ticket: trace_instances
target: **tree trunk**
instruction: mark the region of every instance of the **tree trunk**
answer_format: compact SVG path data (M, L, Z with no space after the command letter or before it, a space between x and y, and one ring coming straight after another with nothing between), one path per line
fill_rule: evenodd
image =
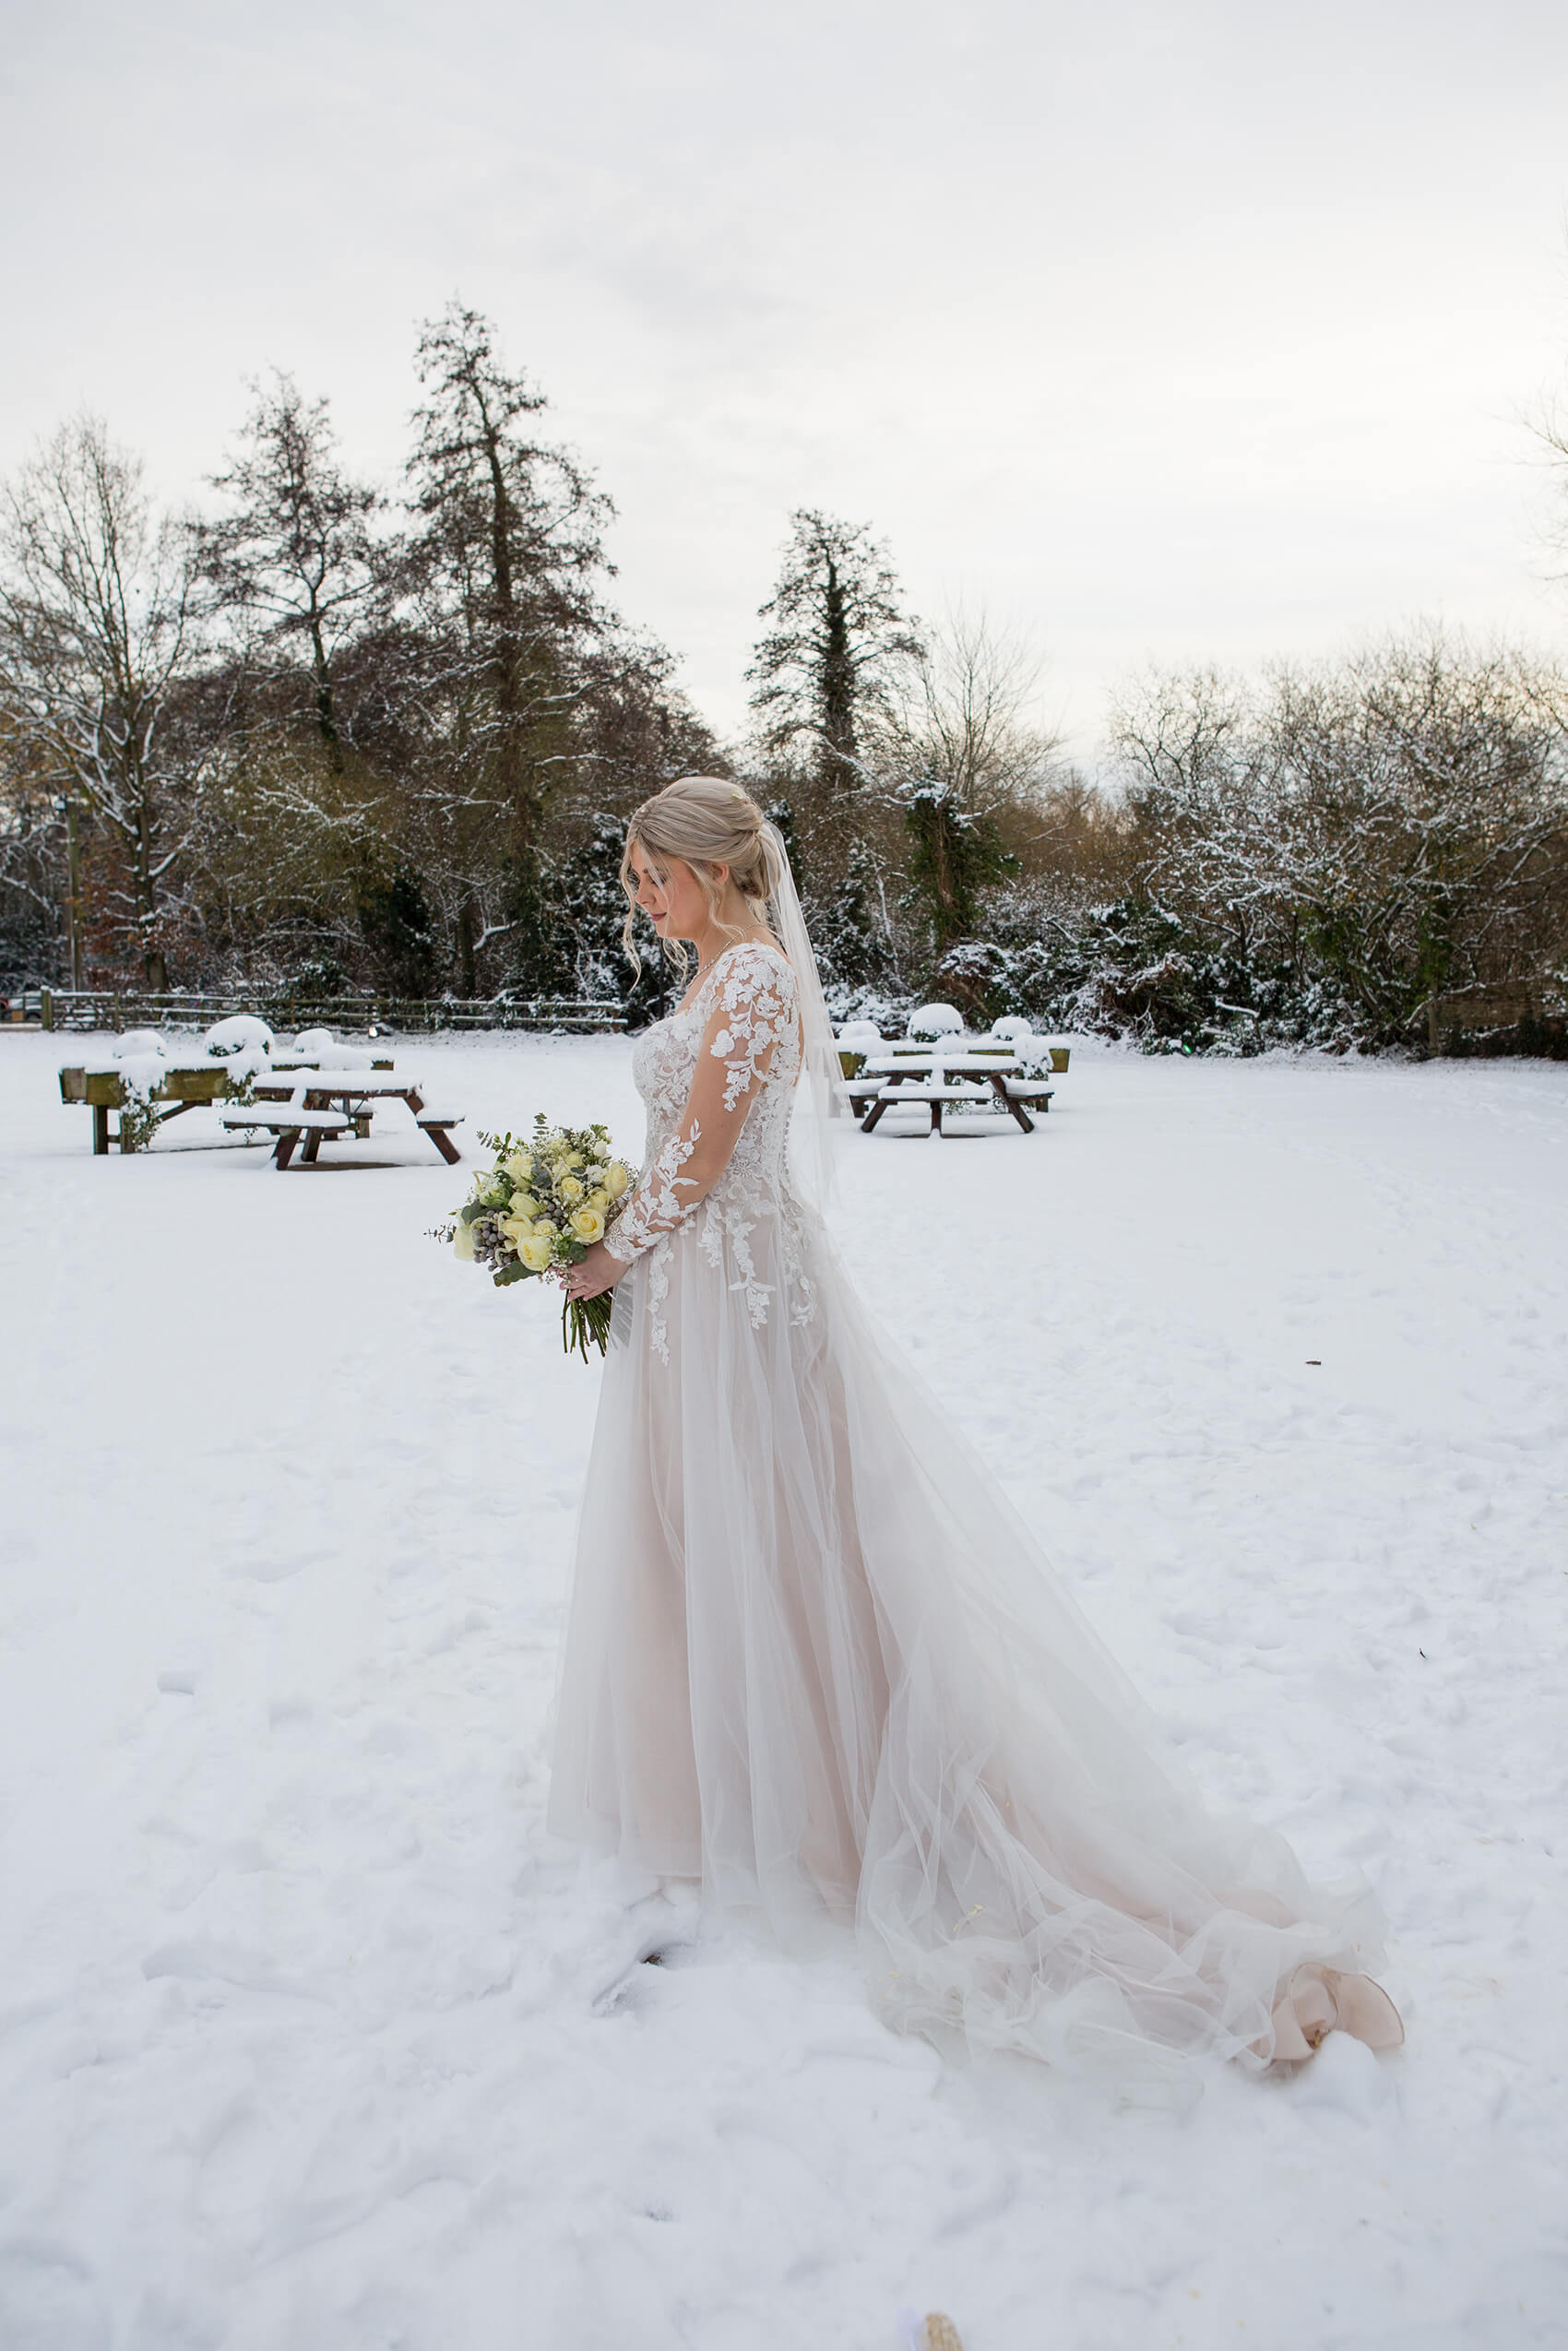
M145 777L139 770L133 777L134 807L136 813L133 862L136 924L142 934L144 968L148 987L156 993L167 989L167 963L162 950L151 943L151 933L157 912L152 875L152 816Z
M535 860L540 801L528 754L524 656L519 642L521 617L518 605L511 541L512 503L504 470L500 437L481 408L491 492L492 618L496 638L493 685L499 738L498 781L513 813L520 870L527 871Z
M465 896L460 907L457 924L459 983L461 994L471 1001L479 996L476 944L477 911L471 897Z
M855 727L856 678L850 648L845 591L831 554L826 560L826 585L824 594L824 644L819 680L822 731L824 781L841 790L853 789L856 780L857 742Z
M340 739L337 724L330 673L318 614L312 611L310 626L317 727L325 747L329 768L333 775L341 777L344 766Z
M77 815L74 800L67 796L65 803L69 898L67 906L70 985L73 991L80 991L82 985L81 924L82 920L80 852Z

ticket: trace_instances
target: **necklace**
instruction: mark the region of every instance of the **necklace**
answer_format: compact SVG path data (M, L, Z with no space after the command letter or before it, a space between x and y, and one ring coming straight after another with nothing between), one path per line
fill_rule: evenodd
M762 935L760 932L751 934L742 934L741 938L726 940L714 954L699 965L693 985L698 982L730 947L744 943L747 935Z
M745 934L740 939L731 939L724 942L715 953L700 965L683 999L683 1003L689 1003L695 991L707 972L730 947L743 943ZM762 935L760 931L751 935Z

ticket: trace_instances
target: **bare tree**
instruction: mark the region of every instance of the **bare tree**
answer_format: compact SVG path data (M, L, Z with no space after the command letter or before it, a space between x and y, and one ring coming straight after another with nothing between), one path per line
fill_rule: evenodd
M153 515L137 459L111 443L102 422L86 415L62 429L0 495L0 713L33 747L54 789L67 800L80 800L106 841L105 908L117 937L139 956L149 987L167 985L167 927L172 884L188 835L191 795L166 718L189 651L195 554L188 525Z
M1040 668L1021 642L997 630L984 614L957 609L936 629L900 680L901 692L877 730L873 759L902 822L909 880L939 955L975 932L981 893L1018 870L1019 847L1040 829L1043 793L1056 770L1060 742L1029 719Z
M1295 902L1279 857L1291 811L1277 736L1246 688L1211 667L1182 673L1154 672L1131 687L1111 711L1111 740L1128 798L1138 888L1158 908L1201 900L1206 921L1244 958L1272 914L1289 930Z
M291 375L277 370L270 386L255 386L255 406L242 431L240 449L212 483L232 502L232 510L201 527L202 569L218 608L239 623L250 652L302 663L310 678L315 722L329 765L339 775L344 765L334 681L334 660L350 635L366 618L378 590L378 567L370 528L380 504L374 491L347 478L339 465L327 400L305 401Z
M1061 739L1030 721L1029 712L1038 694L1041 666L1021 641L995 628L983 610L972 613L960 607L945 616L901 682L903 688L881 738L882 763L917 770L942 783L966 810L990 814L1035 801L1058 772Z
M1136 892L1201 944L1225 952L1237 970L1279 979L1342 1007L1350 1033L1381 1042L1398 1039L1426 1005L1451 990L1541 972L1568 947L1568 734L1562 682L1543 665L1502 649L1477 650L1431 632L1372 647L1349 661L1309 670L1282 669L1250 690L1212 671L1153 678L1121 705L1112 736L1129 794Z
M53 789L35 738L19 730L13 717L0 714L0 986L58 978L63 943L73 986L80 984L80 948L73 919L81 895L71 880L76 869L76 825L67 821L68 802Z

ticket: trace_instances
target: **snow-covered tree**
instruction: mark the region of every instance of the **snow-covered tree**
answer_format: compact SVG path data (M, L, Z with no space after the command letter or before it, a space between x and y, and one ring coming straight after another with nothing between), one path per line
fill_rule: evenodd
M1280 671L1252 689L1207 671L1154 678L1121 705L1113 732L1133 813L1137 895L1229 957L1241 987L1265 981L1319 998L1319 1021L1339 1018L1347 1034L1379 1042L1406 1038L1424 1006L1454 989L1551 964L1568 949L1568 713L1563 682L1547 667L1505 650L1478 650L1434 632L1390 641L1347 662Z
M806 762L819 785L833 794L854 794L868 779L862 754L868 733L893 712L907 666L922 653L921 633L904 610L902 593L885 551L866 528L804 508L795 511L777 587L759 614L769 625L758 641L748 674L752 686L751 702L759 742L773 758Z
M308 679L314 721L330 767L341 774L344 752L334 671L345 646L368 617L377 594L380 566L371 528L380 502L373 489L346 476L339 460L326 398L307 402L291 375L277 370L270 385L255 386L255 404L228 465L213 478L213 485L229 502L228 510L202 525L199 539L204 578L219 612L235 625L249 656L269 667L300 670Z
M573 719L586 687L588 661L611 623L599 588L609 569L601 536L612 507L572 456L537 436L545 396L504 364L490 321L457 302L423 329L415 362L425 397L415 414L417 439L409 474L415 525L406 574L425 659L422 705L436 739L422 778L426 835L442 870L425 869L449 905L465 993L477 988L481 951L491 938L535 932L540 832L552 797L571 770L576 749Z
M84 415L60 430L0 493L0 719L25 741L53 791L84 810L94 833L93 911L113 948L137 957L150 988L167 987L169 951L198 794L187 744L171 721L172 703L190 661L196 552L188 524L153 512L139 460L112 442L101 421Z

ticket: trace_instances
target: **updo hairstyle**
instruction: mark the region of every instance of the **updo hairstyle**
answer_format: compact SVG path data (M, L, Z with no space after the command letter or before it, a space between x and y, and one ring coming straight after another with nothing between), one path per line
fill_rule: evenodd
M622 939L635 970L642 968L633 939L636 903L630 873L634 850L639 848L659 873L675 859L688 865L706 894L714 921L723 932L737 939L745 933L718 920L722 886L713 878L713 868L722 863L759 920L768 921L768 901L777 885L779 852L766 833L762 811L741 786L719 778L694 776L677 779L641 804L631 816L619 875L629 904ZM683 976L688 959L683 943L669 939L662 944Z

